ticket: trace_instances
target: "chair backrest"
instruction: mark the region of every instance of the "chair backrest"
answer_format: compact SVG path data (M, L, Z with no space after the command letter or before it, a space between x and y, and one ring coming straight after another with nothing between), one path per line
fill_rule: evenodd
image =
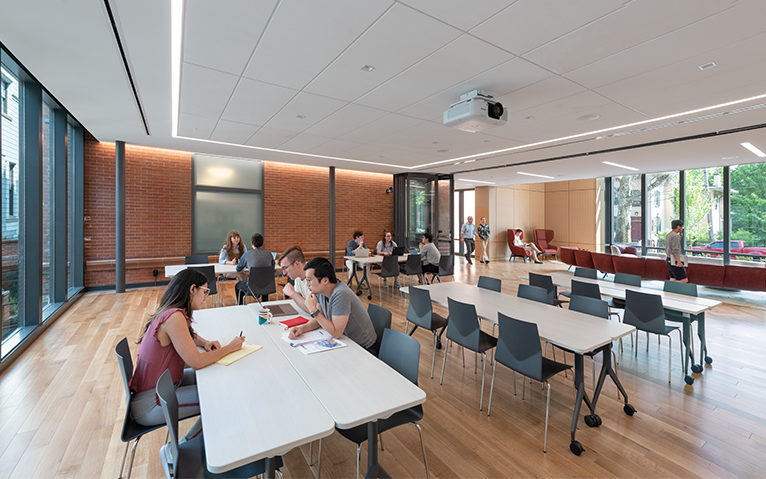
M407 321L411 322L416 325L427 330L431 330L432 320L432 305L429 291L427 290L415 287L409 287L409 304L406 316Z
M383 333L379 356L380 359L416 385L418 384L418 377L420 346L419 342L401 331L386 329Z
M272 294L276 293L276 288L274 270L274 266L267 266L263 267L249 268L249 293L258 296Z
M202 255L190 255L185 257L185 264L205 264L209 263L209 259L208 255L200 254Z
M479 349L480 325L474 304L461 303L448 297L448 302L449 314L447 332L446 331L447 338L462 346L475 351Z
M555 298L557 294L556 288L553 284L552 278L550 276L533 273L529 273L529 285L536 286L544 288L547 292L549 296L548 304L553 304Z
M574 276L578 277L582 277L590 279L597 279L597 271L594 269L576 266Z
M540 229L534 229L533 232L534 238L534 242L539 248L543 250L548 249L548 241L546 237L546 230Z
M495 353L495 360L527 377L537 380L542 380L542 353L537 325L512 318L498 312L498 341Z
M609 306L605 301L589 297L577 295L572 295L569 304L569 310L583 313L603 318L604 319L608 319L609 315Z
M501 292L501 281L500 279L484 276L480 276L478 280L478 287L492 291Z
M698 295L697 285L692 283L683 283L671 281L665 281L663 291L668 292L690 296L697 297Z
M126 405L129 409L131 396L129 382L133 375L133 363L127 338L122 338L115 348L115 351L120 369L122 375L126 398Z
M571 280L571 296L583 296L596 299L601 300L601 297L599 285L595 283L588 283L575 280Z
M638 330L646 331L657 334L666 334L665 319L665 315L661 297L657 295L639 292L630 290L626 290L625 313L623 319L623 323L635 326Z
M527 299L550 305L553 304L552 297L543 287L520 284L518 288L517 296L521 298Z
M623 284L633 286L641 287L641 276L625 273L615 273L614 282L615 283Z
M207 286L210 290L210 294L217 294L217 284L215 272L215 265L210 265L212 266L196 267L189 268L200 272L204 274L207 279Z
M617 256L621 255L621 251L619 247L615 245L611 245L610 248L612 256L613 255L617 255Z
M368 313L372 322L375 332L377 336L376 341L376 349L380 356L380 348L383 335L385 329L390 329L391 326L392 316L391 312L386 308L373 304L368 304Z
M408 275L422 274L421 254L410 254L407 258L405 265L405 274Z
M448 276L452 276L454 273L454 256L450 254L446 254L441 256L439 264L439 276L441 277Z
M178 420L179 416L178 411L178 402L171 376L169 369L166 369L160 377L156 386L156 393L160 402L170 438L171 457L173 458L173 470L175 473L175 477L185 477L180 474L178 460L179 456L178 439Z
M398 256L389 255L391 256L384 256L381 265L381 270L380 277L398 277L400 272L399 269Z

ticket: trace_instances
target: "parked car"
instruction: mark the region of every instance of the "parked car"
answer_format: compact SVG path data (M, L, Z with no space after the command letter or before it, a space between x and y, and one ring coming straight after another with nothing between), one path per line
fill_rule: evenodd
M740 254L745 255L766 255L766 247L746 247L743 240L730 240L730 251L732 255ZM690 249L695 253L701 253L708 254L713 257L718 257L723 251L723 241L719 240L703 246L695 246Z

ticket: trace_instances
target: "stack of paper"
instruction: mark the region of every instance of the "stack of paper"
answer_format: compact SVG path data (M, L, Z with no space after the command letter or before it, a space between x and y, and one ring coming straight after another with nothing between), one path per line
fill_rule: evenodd
M341 348L346 346L346 344L334 338L326 331L322 329L312 331L301 334L298 338L292 339L289 338L289 333L283 333L282 338L284 340L293 347L300 350L303 354L312 354L318 352Z

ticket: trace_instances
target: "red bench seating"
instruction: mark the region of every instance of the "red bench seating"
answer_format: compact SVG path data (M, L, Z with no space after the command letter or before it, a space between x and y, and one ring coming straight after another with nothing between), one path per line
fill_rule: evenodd
M591 252L572 247L559 247L559 259L565 264L595 269L607 273L625 273L637 275L643 279L663 281L669 279L665 261L658 258L636 257ZM687 269L687 273L690 283L712 287L739 290L766 291L766 268L754 266L728 265L722 265L698 263L690 263Z

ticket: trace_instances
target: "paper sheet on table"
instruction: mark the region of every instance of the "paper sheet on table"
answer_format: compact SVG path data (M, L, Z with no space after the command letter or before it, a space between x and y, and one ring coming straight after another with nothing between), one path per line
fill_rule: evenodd
M262 346L244 343L243 342L242 348L235 352L231 353L217 361L216 363L228 366L229 365L261 349Z

